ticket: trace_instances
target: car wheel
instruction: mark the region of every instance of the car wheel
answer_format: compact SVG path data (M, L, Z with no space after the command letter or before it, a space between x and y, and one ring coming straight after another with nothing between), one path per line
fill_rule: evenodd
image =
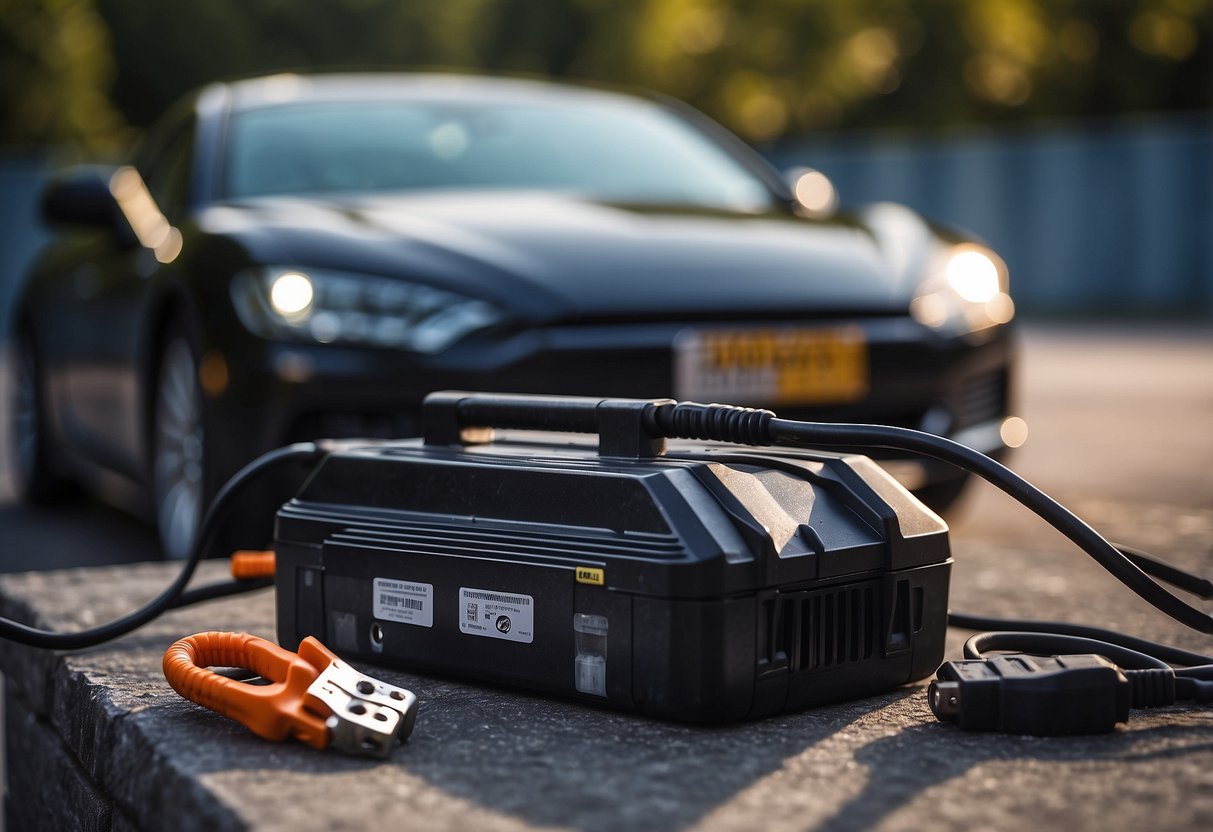
M10 344L7 357L10 385L8 438L11 481L18 499L32 503L51 503L59 501L73 493L70 483L57 475L50 465L46 448L47 437L43 390L33 338L28 331L21 331Z
M190 554L199 530L206 498L206 478L204 401L199 383L197 352L178 328L164 340L156 381L153 415L152 442L153 455L152 488L156 517L163 553L169 559L184 559Z
M942 515L954 506L963 494L972 476L971 474L965 473L959 476L936 482L931 483L918 489L913 492L917 498L938 514Z

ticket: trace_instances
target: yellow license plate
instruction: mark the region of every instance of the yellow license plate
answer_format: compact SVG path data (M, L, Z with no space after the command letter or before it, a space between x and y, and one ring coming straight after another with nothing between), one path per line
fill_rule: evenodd
M862 329L853 325L826 329L793 329L689 331L681 334L675 344L675 394L679 399L752 405L782 404L787 405L835 404L855 401L867 394L869 379L867 342Z

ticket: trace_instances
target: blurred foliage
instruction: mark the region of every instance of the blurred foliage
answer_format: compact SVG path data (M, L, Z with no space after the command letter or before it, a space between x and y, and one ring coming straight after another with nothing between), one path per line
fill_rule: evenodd
M107 26L90 0L0 0L0 144L8 145L38 142L67 143L94 150L120 139L125 135L125 122L109 98L116 69Z
M144 128L178 96L211 80L289 69L344 68L441 68L549 76L647 88L686 100L756 143L814 129L895 126L945 128L959 124L1041 118L1102 116L1139 110L1213 108L1213 0L620 0L256 0L0 0L2 142L80 140L95 145L123 138L126 124Z

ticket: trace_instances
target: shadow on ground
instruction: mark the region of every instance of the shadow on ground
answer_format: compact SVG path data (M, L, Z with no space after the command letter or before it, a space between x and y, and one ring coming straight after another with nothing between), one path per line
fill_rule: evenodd
M150 525L119 509L94 500L83 498L70 504L42 507L33 507L11 502L0 502L0 529L3 533L3 546L0 550L0 572L17 572L161 560L156 534Z

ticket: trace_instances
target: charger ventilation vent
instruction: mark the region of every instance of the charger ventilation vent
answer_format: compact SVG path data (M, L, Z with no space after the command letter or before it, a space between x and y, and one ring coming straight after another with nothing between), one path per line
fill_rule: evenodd
M881 585L878 580L827 589L781 593L761 603L759 624L760 642L758 670L760 676L773 672L818 672L848 664L866 661L876 657L879 643L881 615L880 607Z
M813 593L800 600L800 653L799 670L806 671L825 669L842 664L870 659L874 655L879 627L879 611L875 601L875 587L859 585L828 592Z

